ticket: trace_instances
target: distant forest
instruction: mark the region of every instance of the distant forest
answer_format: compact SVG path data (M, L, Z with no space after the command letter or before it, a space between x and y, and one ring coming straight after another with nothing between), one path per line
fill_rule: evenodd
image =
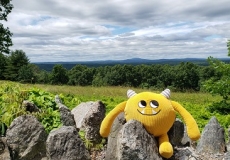
M213 66L209 65L208 60L191 59L177 60L161 60L155 61L139 59L132 59L124 61L118 61L91 62L87 64L74 64L74 62L60 64L50 63L44 63L34 64L29 62L29 60L24 52L20 50L13 51L8 57L0 53L0 80L5 80L16 81L24 83L29 83L52 84L58 85L103 86L124 86L146 88L153 88L162 89L168 87L175 90L182 91L188 90L199 91L202 89L202 83L207 80L212 78L217 79L222 76L214 70ZM228 59L225 59L226 63L230 63ZM49 70L50 64L52 66Z

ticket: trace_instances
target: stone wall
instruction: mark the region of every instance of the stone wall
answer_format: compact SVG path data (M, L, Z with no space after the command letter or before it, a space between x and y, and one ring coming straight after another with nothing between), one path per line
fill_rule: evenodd
M24 115L17 118L13 121L7 130L6 136L0 138L0 159L7 160L91 160L142 160L161 160L165 159L159 155L158 150L157 138L154 137L147 132L139 121L132 120L126 123L123 112L115 119L109 136L104 146L100 151L100 156L95 156L92 151L88 149L79 135L79 131L84 131L86 136L85 138L95 144L97 143L101 143L102 138L99 134L100 123L105 118L105 107L103 103L99 101L82 103L71 111L56 96L56 103L58 104L63 126L57 129L52 130L49 134L46 133L44 128L38 120L33 115ZM230 160L230 155L229 150L230 146L229 142L226 142L224 130L220 125L218 120L213 116L203 130L200 140L196 142L191 141L188 137L183 122L177 119L168 133L170 141L174 149L174 153L170 160Z

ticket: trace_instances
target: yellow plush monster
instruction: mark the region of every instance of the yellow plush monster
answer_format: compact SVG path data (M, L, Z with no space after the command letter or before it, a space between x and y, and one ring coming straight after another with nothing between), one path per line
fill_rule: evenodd
M189 112L178 103L174 101L169 100L170 95L170 91L171 90L167 89L159 94L151 92L142 92L138 94L131 90L127 91L128 100L123 102L119 104L110 112L108 114L104 119L101 124L100 131L101 137L108 137L113 121L117 117L119 113L124 112L126 121L133 119L141 122L147 131L155 137L158 137L159 145L159 152L162 157L169 158L173 155L173 148L169 141L167 133L172 126L175 120L177 111L182 117L186 125L188 135L191 140L198 140L200 136L200 132L196 122Z

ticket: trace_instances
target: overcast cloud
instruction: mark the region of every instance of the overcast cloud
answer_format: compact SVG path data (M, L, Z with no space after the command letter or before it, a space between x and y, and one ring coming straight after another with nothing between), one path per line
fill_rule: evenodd
M188 58L207 58L210 56L217 58L227 58L227 52L226 42L230 37L230 9L229 0L220 0L216 1L204 0L185 1L181 0L174 1L168 0L156 1L158 0L147 0L143 1L137 0L77 0L70 0L66 1L62 0L12 0L14 7L12 11L8 16L8 22L3 24L9 27L14 36L12 38L14 46L10 48L13 50L19 49L24 51L32 63L33 62L70 61L116 60L134 58L157 59Z

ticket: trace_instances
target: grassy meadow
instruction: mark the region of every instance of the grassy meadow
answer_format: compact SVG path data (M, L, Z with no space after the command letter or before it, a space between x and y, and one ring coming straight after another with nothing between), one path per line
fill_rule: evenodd
M66 101L63 101L67 107L71 109L76 106L81 102L94 101L100 100L106 105L107 113L111 110L118 104L123 101L127 100L126 93L129 88L127 87L100 87L84 86L86 87L78 86L65 86L67 85L59 86L55 85L31 84L22 84L11 82L4 81L0 81L0 85L5 84L17 85L22 90L29 90L32 88L37 88L42 90L46 92L52 93L54 95L62 95L62 97L68 96L70 100ZM178 102L185 108L190 112L197 122L199 127L201 131L208 122L212 116L216 116L221 125L227 130L230 125L230 115L222 115L218 113L213 113L209 112L208 108L212 103L220 100L220 96L212 96L211 94L202 92L175 92L171 91L171 99ZM138 93L144 91L150 91L159 93L162 91L157 90L145 89L135 88L131 88ZM71 101L71 96L77 100L70 104L68 101ZM180 115L177 116L180 118Z

